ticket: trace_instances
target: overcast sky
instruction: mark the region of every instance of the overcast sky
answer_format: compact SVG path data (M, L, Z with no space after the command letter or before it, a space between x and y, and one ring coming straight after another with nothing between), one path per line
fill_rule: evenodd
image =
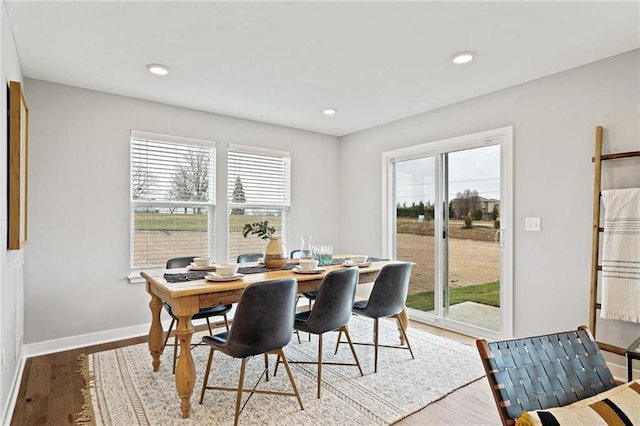
M449 153L449 200L455 198L457 193L468 189L477 191L480 196L492 199L500 199L500 145L491 146L471 149ZM401 204L405 203L410 205L421 201L435 203L435 157L426 157L418 159L404 161L395 163L395 182L396 200Z

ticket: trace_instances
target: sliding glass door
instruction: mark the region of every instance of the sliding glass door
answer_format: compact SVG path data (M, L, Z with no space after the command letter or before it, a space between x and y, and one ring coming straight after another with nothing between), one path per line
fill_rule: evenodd
M435 232L435 218L436 210L435 206L436 196L436 156L426 156L395 162L393 166L393 187L395 203L395 230L394 234L395 244L395 259L413 262L408 298L406 303L407 307L427 313L434 314L435 293L437 280Z
M510 222L511 184L504 179L511 179L511 129L507 128L442 142L436 142L385 154L388 180L387 245L389 257L414 262L406 305L413 318L477 336L509 336L511 332L511 245L507 235L507 226Z
M443 282L442 313L443 317L451 320L496 332L501 330L500 299L500 277L501 247L495 236L500 237L500 144L467 149L442 154L443 158L444 208L443 221L444 225L442 267L444 277Z

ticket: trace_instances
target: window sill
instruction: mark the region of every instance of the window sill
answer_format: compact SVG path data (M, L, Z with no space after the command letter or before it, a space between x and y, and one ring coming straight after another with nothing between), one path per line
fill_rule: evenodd
M131 269L128 276L127 277L129 281L129 284L133 284L135 285L139 284L143 284L146 282L145 280L140 274L141 271L154 272L159 272L163 270L161 269L136 268L138 269Z

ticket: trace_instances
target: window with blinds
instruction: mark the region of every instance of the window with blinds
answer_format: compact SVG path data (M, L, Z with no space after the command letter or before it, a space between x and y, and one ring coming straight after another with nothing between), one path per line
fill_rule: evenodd
M213 222L215 202L215 142L132 131L131 136L130 202L131 206L131 268L164 267L168 259L173 257L211 255L213 246Z
M263 253L266 241L253 234L245 238L241 235L244 224L265 221L276 228L275 236L280 236L288 249L289 247L289 219L291 184L290 165L290 153L244 146L230 145L228 152L227 188L229 213L228 232L228 257L229 262L235 262L239 254L250 253Z

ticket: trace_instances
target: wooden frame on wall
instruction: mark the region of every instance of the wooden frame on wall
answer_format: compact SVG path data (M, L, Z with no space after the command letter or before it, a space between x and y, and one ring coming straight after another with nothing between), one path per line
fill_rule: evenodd
M27 195L28 173L28 108L20 82L9 81L9 143L8 156L9 168L8 191L8 250L20 250L27 243Z

